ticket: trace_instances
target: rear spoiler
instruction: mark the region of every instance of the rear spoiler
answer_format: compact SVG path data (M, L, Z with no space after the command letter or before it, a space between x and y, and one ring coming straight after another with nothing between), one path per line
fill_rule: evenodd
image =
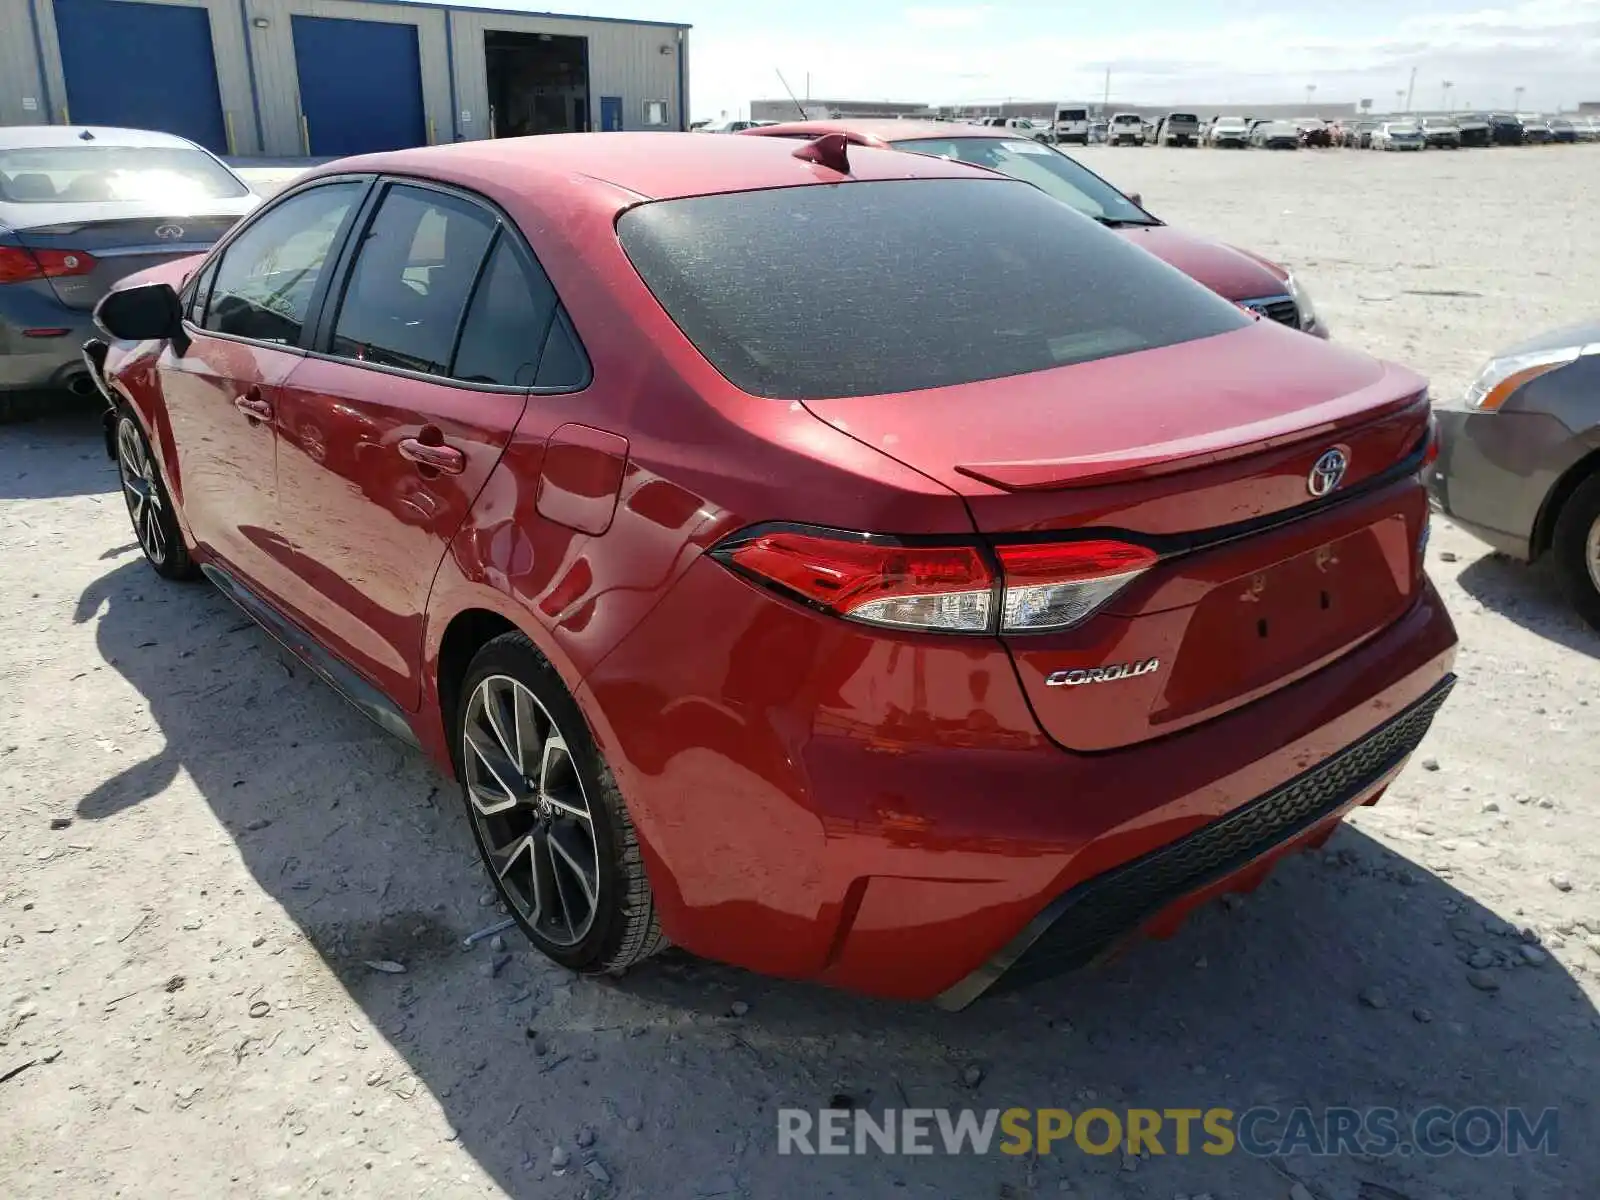
M1374 406L1371 391L1383 387L1381 383L1325 403L1251 424L1171 441L1150 443L1104 454L1041 460L956 464L953 469L960 474L1005 491L1059 490L1152 478L1208 466L1302 442L1324 440L1357 421L1361 423L1414 408L1425 415L1429 409L1427 390Z

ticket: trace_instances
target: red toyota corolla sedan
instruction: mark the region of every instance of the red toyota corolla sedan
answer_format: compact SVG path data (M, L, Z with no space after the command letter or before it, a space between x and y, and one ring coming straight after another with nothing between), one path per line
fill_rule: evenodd
M1452 684L1454 629L1421 566L1429 508L1418 474L1433 446L1423 379L1247 313L1032 186L953 162L845 144L665 134L596 134L485 141L344 160L318 168L243 222L208 255L148 272L103 301L97 317L113 342L86 348L113 405L108 430L137 536L155 570L173 579L203 573L384 727L419 744L457 781L483 858L528 937L576 970L621 970L667 943L764 972L959 1007L983 992L1082 964L1220 891L1252 887L1283 852L1321 841L1353 806L1375 801L1420 741Z
M744 136L810 140L828 134L842 134L854 144L895 149L961 161L1023 180L1084 213L1193 277L1222 296L1274 320L1323 338L1330 336L1327 325L1317 313L1306 290L1291 271L1254 253L1178 230L1146 211L1139 195L1127 195L1065 153L1002 128L952 123L873 119L790 122L742 130Z

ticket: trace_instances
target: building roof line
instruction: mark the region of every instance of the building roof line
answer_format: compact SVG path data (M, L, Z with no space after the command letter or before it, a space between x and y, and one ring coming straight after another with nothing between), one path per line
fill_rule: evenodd
M691 24L655 20L527 10L465 3L452 4L433 0L362 0L360 2L414 9L433 9L446 12L472 12L495 16L512 16L537 19L552 19L581 22L626 25L679 30L693 29Z

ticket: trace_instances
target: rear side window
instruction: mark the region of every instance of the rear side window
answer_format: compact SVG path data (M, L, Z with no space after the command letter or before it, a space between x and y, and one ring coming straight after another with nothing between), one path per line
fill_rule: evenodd
M1026 373L1193 340L1241 328L1250 320L1236 307L1122 238L1025 183L994 179L931 179L797 187L703 196L640 205L623 214L618 225L622 245L647 286L693 344L733 384L751 394L784 399L843 397L914 391Z
M394 185L386 194L361 243L335 323L332 350L334 354L424 373L447 374L469 294L496 228L496 219L482 208L456 196L425 189Z
M204 329L219 333L285 345L297 344L314 293L331 248L367 185L358 181L318 186L288 199L262 213L224 249L204 312Z
M542 271L530 272L520 259L507 236L501 236L472 299L451 374L457 379L474 383L533 387L543 345L557 304L554 290Z
M558 310L550 326L536 380L536 386L542 389L577 389L587 386L590 376L589 361L564 311Z

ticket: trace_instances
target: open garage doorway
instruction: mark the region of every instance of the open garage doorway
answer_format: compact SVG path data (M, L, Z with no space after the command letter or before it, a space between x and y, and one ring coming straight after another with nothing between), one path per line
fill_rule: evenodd
M486 66L491 136L498 138L548 133L581 132L590 130L587 38L491 30L485 32Z

